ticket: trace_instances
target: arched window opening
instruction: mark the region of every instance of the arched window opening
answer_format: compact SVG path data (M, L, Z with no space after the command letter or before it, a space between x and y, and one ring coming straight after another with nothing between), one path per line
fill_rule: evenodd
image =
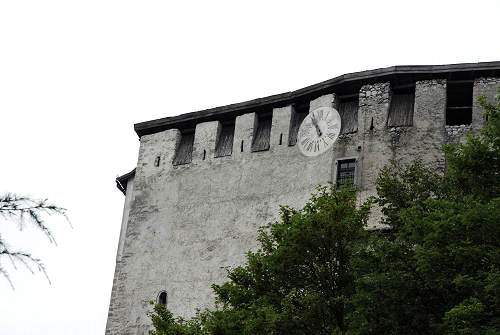
M166 305L167 303L167 295L166 291L162 291L159 295L157 300L158 304Z

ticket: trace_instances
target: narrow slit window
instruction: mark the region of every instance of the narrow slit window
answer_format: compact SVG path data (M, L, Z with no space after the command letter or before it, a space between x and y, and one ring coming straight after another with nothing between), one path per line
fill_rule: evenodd
M229 124L221 124L222 128L216 145L215 153L215 157L231 156L232 154L235 126L234 122Z
M190 132L192 133L187 133L181 134L181 139L176 151L176 154L173 161L173 165L181 165L191 163L192 159L193 146L194 138L194 132Z
M257 120L257 127L254 131L252 146L252 152L263 151L269 150L270 144L270 136L272 121L272 113L267 113L265 114L256 114Z
M336 181L338 187L353 187L354 183L356 164L356 159L350 159L348 160L342 160L338 161Z
M413 124L414 105L415 95L415 87L411 86L410 88L402 89L394 89L392 93L391 101L389 111L388 119L387 123L388 127L407 126L412 126Z
M348 99L344 99L340 98L339 112L341 119L341 134L346 134L353 133L357 132L358 128L358 118L359 100L356 98Z
M472 120L473 82L457 82L459 83L447 82L447 97L446 120L446 125L466 125L471 124Z
M304 119L308 114L309 110L309 103L304 103L300 104L295 104L292 113L289 136L288 146L295 146L297 141L298 131L301 124Z

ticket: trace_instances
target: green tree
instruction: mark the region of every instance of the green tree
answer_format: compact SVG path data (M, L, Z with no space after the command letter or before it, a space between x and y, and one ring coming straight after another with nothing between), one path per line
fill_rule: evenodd
M382 170L377 181L377 202L382 208L384 216L380 221L389 229L367 232L365 228L370 202L356 208L355 190L350 189L320 188L303 209L297 210L286 207L281 208L281 220L262 228L259 235L260 249L247 255L247 264L228 271L229 282L222 285L213 285L218 305L218 310L199 313L191 320L175 319L165 307L158 305L151 315L155 329L153 335L178 334L394 334L500 334L500 95L497 104L488 103L484 97L479 98L487 121L479 136L468 135L465 143L443 147L448 167L444 174L431 170L418 160L406 166L393 162Z
M61 215L67 218L65 209L49 203L45 200L38 200L30 197L8 193L0 196L0 216L6 223L15 223L21 231L28 223L33 225L44 233L51 243L56 243L51 231L46 224L45 217L48 215ZM48 278L43 264L40 259L33 257L30 253L11 249L0 233L0 272L9 282L12 285L8 272L2 265L2 259L8 259L15 268L20 264L33 273L33 266L43 273Z
M176 334L319 334L330 335L334 333L343 334L346 329L345 318L347 313L345 301L353 292L354 284L351 267L351 260L357 252L365 247L367 232L365 228L369 212L370 201L357 208L355 189L337 189L333 187L320 187L303 209L297 210L287 207L281 207L281 220L261 228L258 239L261 247L255 252L248 252L246 264L227 271L229 282L222 285L213 285L219 309L212 311L207 311L188 321L173 318L170 312L162 306L156 306L152 318L155 329L151 334L155 335Z
M184 320L182 317L174 318L171 312L165 308L165 305L158 304L154 307L154 311L149 314L152 320L152 323L155 330L150 332L150 334L159 335L206 335L210 334L204 325L207 321L210 312L200 313L198 312L197 316L189 320Z
M395 163L383 169L377 182L378 202L383 207L384 221L391 229L383 233L374 233L369 246L355 264L356 292L352 299L354 313L349 316L351 334L500 334L500 122L500 99L496 105L488 103L483 96L480 101L485 113L486 124L479 136L468 135L466 143L443 147L448 167L443 175L433 172L418 161L408 166L401 166Z

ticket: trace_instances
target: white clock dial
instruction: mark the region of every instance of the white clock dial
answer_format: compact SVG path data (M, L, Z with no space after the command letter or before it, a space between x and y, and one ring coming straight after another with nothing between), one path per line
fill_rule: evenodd
M328 107L319 107L308 114L300 126L298 134L298 145L300 152L306 156L317 156L327 151L336 141L340 132L341 126L341 119L339 113L334 108Z

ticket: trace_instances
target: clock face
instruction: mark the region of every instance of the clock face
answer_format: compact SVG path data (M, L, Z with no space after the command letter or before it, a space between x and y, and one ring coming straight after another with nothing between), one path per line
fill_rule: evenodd
M298 145L300 152L306 156L316 156L323 153L332 147L339 135L341 127L341 119L339 113L334 108L328 107L319 107L308 114L300 126L298 134Z

